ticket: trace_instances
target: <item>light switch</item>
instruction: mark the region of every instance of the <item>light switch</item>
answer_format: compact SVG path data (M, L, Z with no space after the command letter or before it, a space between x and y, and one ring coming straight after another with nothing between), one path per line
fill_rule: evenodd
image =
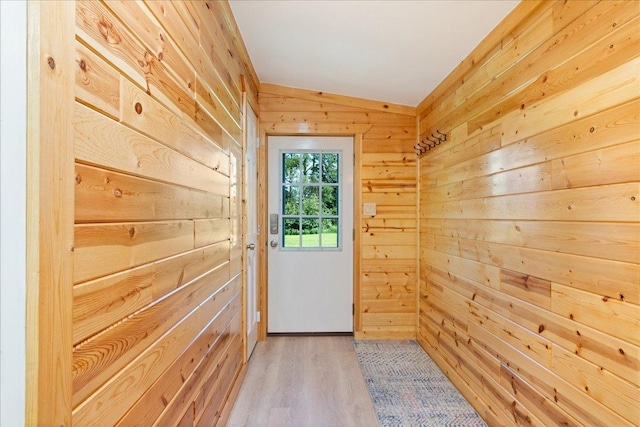
M366 216L375 216L376 214L376 203L364 203L363 206L363 214Z

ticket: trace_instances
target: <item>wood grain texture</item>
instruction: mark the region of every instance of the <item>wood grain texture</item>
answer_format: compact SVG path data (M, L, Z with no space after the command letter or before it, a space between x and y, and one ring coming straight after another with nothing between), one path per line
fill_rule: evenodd
M75 225L69 245L77 262L73 266L68 298L69 358L64 368L69 384L47 394L68 400L66 419L56 425L214 425L219 418L243 362L242 305L242 216L237 214L242 203L240 170L243 116L242 91L256 104L258 82L228 5L200 2L131 1L109 0L98 2L80 0L68 3L75 28L67 47L71 74L71 103L67 112L74 131L71 139L61 138L75 155L66 166L76 171L67 181L76 187L69 204Z
M116 71L103 60L85 46L76 41L76 54L75 95L77 99L84 103L100 110L104 113L116 119L119 117L120 103L120 77Z
M164 258L194 248L193 221L171 221L169 222L77 225L75 229L75 250L74 279L76 283L95 278Z
M193 127L183 121L133 84L122 81L122 104L121 119L123 123L128 125L171 148L212 169L228 175L228 158L223 151L221 134L212 140L204 136L200 132L194 131ZM209 132L209 137L213 136Z
M76 157L78 161L144 177L176 184L222 195L228 195L228 178L214 170L137 132L127 127L118 124L94 111L76 103L75 118L75 127Z
M265 93L271 95L294 98L310 101L324 102L352 107L357 107L366 110L388 112L414 117L415 115L415 108L406 106L369 100L328 93L311 91L302 89L286 87L282 86L265 83L261 83L260 88L260 94Z
M418 106L419 136L438 130L448 133L448 141L419 159L420 184L418 341L491 425L639 425L640 416L636 398L640 393L640 314L640 157L640 105L638 29L640 10L629 2L570 1L566 2L522 2L478 48ZM386 285L384 277L372 276L371 299L381 292L403 294L402 288Z
M78 343L125 318L156 300L185 285L205 273L229 261L229 242L221 242L209 246L180 254L175 256L81 284L74 287L74 343Z
M412 148L415 143L415 116L414 109L372 101L267 84L263 84L259 95L260 109L260 128L267 134L323 134L327 135L362 134L355 162L355 209L358 213L355 244L356 264L354 299L356 303L355 329L357 337L378 339L393 338L413 338L415 333L416 294L417 216L417 160ZM375 293L375 297L363 289L369 273L387 274L386 284L392 288L403 287L404 291ZM362 203L377 203L376 217L361 216ZM260 312L265 313L267 308L263 305ZM414 281L409 284L407 277Z
M204 302L216 295L224 300L233 294L233 286L229 286L228 262L200 276L158 302L147 306L106 331L74 347L74 403L80 403L92 394L103 384L109 381L139 355L145 352L175 326L189 318L197 316L194 311L202 311ZM100 358L95 356L105 353L107 355Z
M154 220L223 218L229 200L223 196L183 187L135 177L102 169L76 164L76 181L75 202L77 223L98 222L116 222Z
M26 267L26 342L14 344L26 346L25 422L29 425L71 425L71 384L72 318L71 307L73 264L73 156L73 114L75 69L74 40L74 4L66 1L32 2L27 4L29 48L27 54L27 146Z
M259 342L248 365L248 371L235 405L230 415L227 425L233 427L261 425L276 426L290 425L303 426L333 425L368 426L377 424L375 412L361 374L350 337L268 337L265 342Z

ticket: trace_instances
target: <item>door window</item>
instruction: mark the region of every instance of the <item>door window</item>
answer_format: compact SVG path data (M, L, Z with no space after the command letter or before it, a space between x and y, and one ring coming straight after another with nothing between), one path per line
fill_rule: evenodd
M281 181L280 192L282 227L282 237L281 248L291 250L335 250L340 248L339 230L341 226L340 213L341 196L340 187L340 153L324 151L288 151L282 153Z

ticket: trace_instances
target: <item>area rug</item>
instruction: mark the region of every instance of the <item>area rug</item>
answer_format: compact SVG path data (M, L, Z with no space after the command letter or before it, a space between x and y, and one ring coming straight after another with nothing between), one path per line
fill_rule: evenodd
M486 423L482 419L420 346L414 341L364 341L353 341L356 352L367 387L372 398L379 422L381 427L453 426L458 427L485 427Z

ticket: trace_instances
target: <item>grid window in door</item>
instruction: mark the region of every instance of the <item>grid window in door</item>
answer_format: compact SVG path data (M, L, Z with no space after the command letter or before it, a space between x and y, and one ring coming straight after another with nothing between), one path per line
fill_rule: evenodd
M281 184L282 234L282 247L288 249L339 249L341 243L339 238L341 193L340 192L340 152L313 151L282 152Z

